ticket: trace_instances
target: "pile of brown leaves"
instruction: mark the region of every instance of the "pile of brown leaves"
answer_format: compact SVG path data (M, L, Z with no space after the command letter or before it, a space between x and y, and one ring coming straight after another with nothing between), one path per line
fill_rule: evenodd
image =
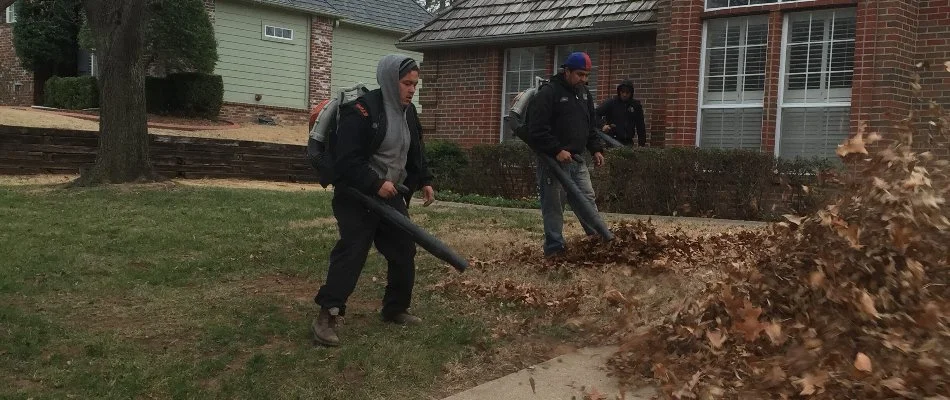
M623 346L611 363L615 374L628 384L643 378L661 386L665 394L675 398L742 398L753 399L797 397L871 399L900 398L945 400L950 392L950 235L950 210L945 203L950 192L950 161L913 149L914 114L900 124L900 135L888 143L862 126L858 133L839 147L838 154L857 172L848 178L849 194L813 216L786 216L789 222L773 225L767 233L744 241L762 247L748 248L740 256L719 261L729 276L710 285L706 296L683 307L659 326L646 329L632 318L619 328ZM928 121L933 132L946 135L948 123L940 108L931 103ZM714 251L720 254L738 251L739 247L727 246Z

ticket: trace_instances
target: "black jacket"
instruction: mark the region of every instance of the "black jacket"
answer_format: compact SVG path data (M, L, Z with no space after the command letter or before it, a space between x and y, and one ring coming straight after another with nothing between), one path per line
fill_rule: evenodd
M551 78L550 83L542 85L532 100L528 110L527 127L530 147L546 155L556 156L562 149L574 154L583 154L585 148L592 153L603 152L604 146L602 139L598 136L592 96L585 86L579 92L566 82L563 74L557 74Z
M619 93L622 88L628 88L633 95L633 88L631 84L626 81L617 86L618 96L610 99L601 104L596 110L597 116L604 118L605 123L615 125L615 128L608 133L619 141L630 144L636 136L640 147L646 146L646 132L644 111L642 104L631 96L630 100L625 102L620 99Z
M340 184L351 186L369 195L375 195L385 181L369 165L370 159L380 147L386 134L386 121L381 92L378 88L352 102L343 105L340 110L340 117L334 151L334 167ZM407 176L405 183L412 191L431 184L433 178L427 166L421 132L422 128L414 105L410 104L406 114L411 138L406 168Z

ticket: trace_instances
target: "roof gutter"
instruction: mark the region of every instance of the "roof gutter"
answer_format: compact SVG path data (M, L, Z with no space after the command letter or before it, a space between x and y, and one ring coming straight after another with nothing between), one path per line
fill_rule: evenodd
M647 23L643 24L628 24L605 27L596 27L581 29L508 35L423 41L415 42L403 42L416 32L405 36L396 43L396 47L403 50L418 51L468 46L509 44L542 40L555 40L600 37L616 34L656 31L660 23Z
M390 33L403 34L403 35L410 31L407 29L401 29L362 22L344 18L340 21L342 24L351 25L373 29L383 31Z

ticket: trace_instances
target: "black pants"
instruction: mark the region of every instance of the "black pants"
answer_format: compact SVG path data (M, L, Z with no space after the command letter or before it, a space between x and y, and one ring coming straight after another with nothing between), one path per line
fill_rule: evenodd
M387 283L383 300L382 314L387 317L406 311L410 305L415 273L414 259L416 252L415 242L403 232L363 206L359 201L341 192L336 192L332 201L332 208L338 224L340 239L331 251L327 279L315 298L315 302L323 308L339 307L341 316L345 314L345 303L355 289L372 243L388 262ZM385 201L404 215L408 215L406 203L401 196Z

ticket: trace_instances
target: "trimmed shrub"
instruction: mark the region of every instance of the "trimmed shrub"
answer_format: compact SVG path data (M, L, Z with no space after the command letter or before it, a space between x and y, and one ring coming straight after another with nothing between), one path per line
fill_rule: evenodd
M174 113L189 117L199 117L214 119L219 115L223 100L223 82L221 76L198 73L180 73L169 75L167 79L171 80L175 96L173 105Z
M176 100L175 89L173 82L169 78L146 77L145 88L147 113L166 114L170 112L174 109L173 105Z
M454 183L458 181L464 168L468 165L468 159L465 151L456 142L442 141L437 140L425 144L425 152L429 167L435 178L435 184L436 188L451 187Z
M605 167L590 169L601 211L653 215L671 215L753 220L776 220L786 213L803 215L818 209L836 192L823 178L835 168L829 160L780 160L771 154L754 151L687 148L624 148L609 150ZM449 190L460 195L477 195L517 200L536 199L536 155L520 142L493 145L480 145L467 150L468 163L456 174L443 169L434 172L438 181L443 182L440 191ZM446 178L437 175L448 173Z
M56 77L54 76L46 81L44 88L45 105L49 107L78 110L98 107L99 103L99 96L96 78L91 76L81 77Z

